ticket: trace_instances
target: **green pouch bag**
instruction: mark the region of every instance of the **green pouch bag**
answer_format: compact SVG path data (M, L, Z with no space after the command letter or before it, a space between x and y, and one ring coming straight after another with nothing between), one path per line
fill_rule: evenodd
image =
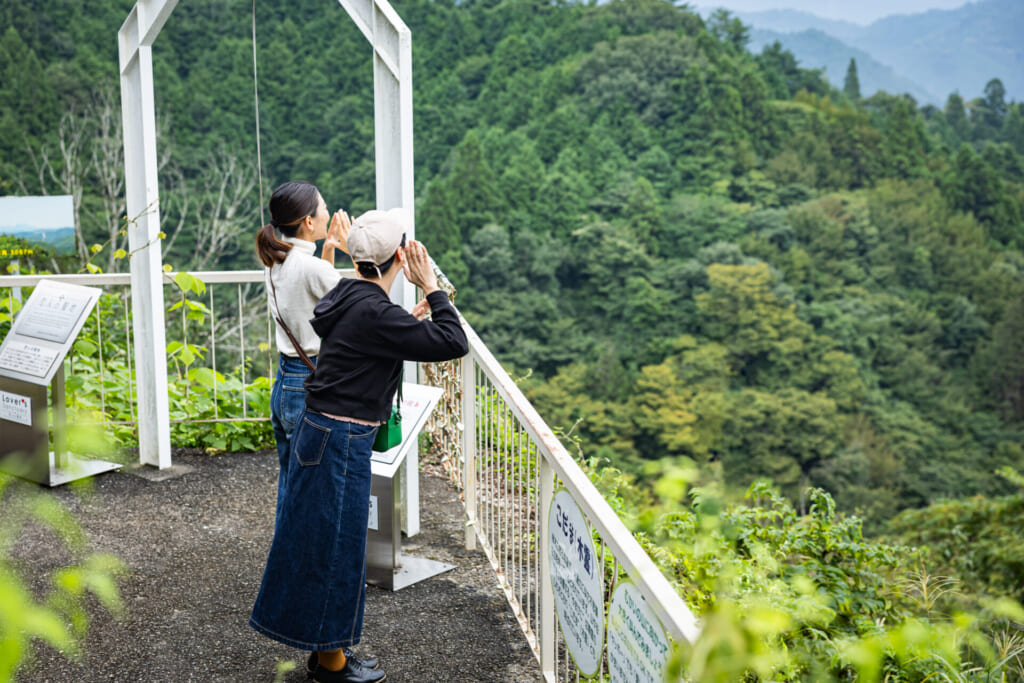
M392 407L391 414L387 422L379 426L372 448L373 451L382 452L386 451L400 444L402 439L401 428L401 414L400 409L402 401L402 385L400 381L398 392L398 404Z

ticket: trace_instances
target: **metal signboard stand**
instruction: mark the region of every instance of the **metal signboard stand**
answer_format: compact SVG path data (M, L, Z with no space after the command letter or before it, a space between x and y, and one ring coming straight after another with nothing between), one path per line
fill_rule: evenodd
M45 279L40 281L18 315L0 347L0 469L50 487L119 468L118 464L76 457L68 452L63 366L65 357L101 294L101 289L61 283ZM48 388L52 403L54 450L49 450Z
M402 443L385 452L373 452L371 463L372 476L369 524L367 543L367 582L385 588L395 591L454 568L454 565L404 554L401 550L401 473L406 469L411 470L407 476L417 476L418 472L413 468L402 468L403 463L416 442L419 433L442 394L442 389L404 382L403 386L402 419Z

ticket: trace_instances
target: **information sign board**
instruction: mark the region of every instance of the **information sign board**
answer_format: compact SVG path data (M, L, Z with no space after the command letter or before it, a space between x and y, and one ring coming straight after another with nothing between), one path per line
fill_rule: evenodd
M43 279L38 284L18 315L0 347L0 376L44 386L50 383L100 295L101 289L64 283Z
M117 464L94 459L79 458L67 451L67 427L65 419L64 359L102 293L100 289L42 279L37 283L0 346L0 468L26 479L53 486L119 468ZM52 425L53 451L48 448Z
M566 489L560 489L553 497L548 516L548 527L550 554L550 572L556 611L567 649L580 672L587 677L596 673L600 662L604 636L603 599L603 568L596 553L590 530L578 506Z
M670 650L669 644L659 620L647 604L639 590L631 582L623 582L617 587L610 605L608 619L608 657L610 680L614 683L664 683Z

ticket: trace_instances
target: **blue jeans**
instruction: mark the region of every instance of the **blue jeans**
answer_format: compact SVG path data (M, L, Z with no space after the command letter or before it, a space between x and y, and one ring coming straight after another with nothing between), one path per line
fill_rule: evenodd
M285 486L292 434L305 408L305 391L302 383L312 373L300 358L291 358L281 353L278 369L271 393L271 418L280 466L279 471L277 514L279 515L282 492ZM316 365L317 357L312 355L311 359Z
M315 412L304 411L292 439L292 449L273 539L259 592L249 624L261 634L290 646L307 650L328 650L355 645L360 641L365 599L365 560L371 474L371 449L377 428L334 420Z

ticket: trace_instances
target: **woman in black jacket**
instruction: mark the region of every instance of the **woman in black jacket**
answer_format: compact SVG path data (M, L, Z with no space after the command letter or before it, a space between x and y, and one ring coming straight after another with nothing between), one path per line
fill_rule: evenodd
M306 408L293 435L287 482L260 591L250 621L254 629L277 641L313 652L309 662L316 683L364 683L384 680L384 671L368 669L343 651L360 641L365 595L365 551L369 506L371 446L378 426L388 419L404 361L433 362L458 358L468 353L468 342L455 310L439 287L425 247L406 238L411 222L403 210L371 211L354 220L346 245L358 272L355 279L343 279L315 306L312 327L323 338L316 369L306 382ZM413 313L423 313L429 304L431 320L422 320L390 301L387 294L403 269L408 280L427 295Z

